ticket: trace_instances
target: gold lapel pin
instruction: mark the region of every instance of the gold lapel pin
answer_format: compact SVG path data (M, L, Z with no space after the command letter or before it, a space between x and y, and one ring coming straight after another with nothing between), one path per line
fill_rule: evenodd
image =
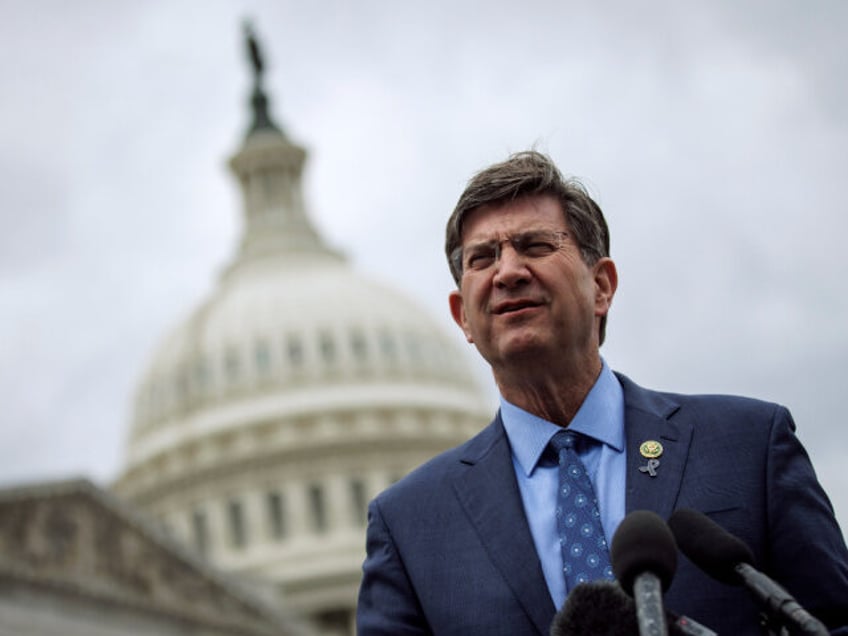
M640 454L647 459L654 459L659 458L662 454L664 449L660 442L653 440L649 440L642 443L639 448Z
M663 454L663 448L660 442L653 440L649 440L642 443L639 448L640 454L648 460L645 466L639 466L639 471L647 474L652 478L657 476L657 469L660 464L658 458Z

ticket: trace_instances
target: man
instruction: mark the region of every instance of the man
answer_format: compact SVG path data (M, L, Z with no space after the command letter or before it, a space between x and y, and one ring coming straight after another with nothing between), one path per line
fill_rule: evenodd
M446 254L458 288L449 296L450 311L467 338L491 366L501 397L501 407L493 422L470 441L435 458L378 496L370 505L367 552L356 620L360 636L420 634L545 635L569 590L580 581L608 576L607 544L626 512L647 508L666 518L677 508L694 508L707 514L751 547L759 565L832 629L848 625L848 552L830 505L797 438L787 409L751 399L721 396L686 396L648 391L609 369L598 352L617 285L616 267L609 257L609 233L601 210L577 182L564 180L549 157L524 151L475 175L462 195L447 225ZM759 635L757 609L746 590L717 583L683 558L665 600L666 606L726 635ZM569 483L561 466L590 477L590 497L571 498L582 486ZM568 535L568 522L577 519L588 540Z

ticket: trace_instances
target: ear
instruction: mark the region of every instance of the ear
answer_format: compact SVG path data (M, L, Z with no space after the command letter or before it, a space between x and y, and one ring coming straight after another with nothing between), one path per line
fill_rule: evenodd
M452 290L449 295L449 303L451 314L454 320L461 329L465 335L466 339L469 343L473 343L473 339L470 332L465 313L463 299L460 290Z
M609 311L618 283L617 269L611 258L603 257L597 261L593 267L594 280L595 286L595 315L599 317L606 315Z

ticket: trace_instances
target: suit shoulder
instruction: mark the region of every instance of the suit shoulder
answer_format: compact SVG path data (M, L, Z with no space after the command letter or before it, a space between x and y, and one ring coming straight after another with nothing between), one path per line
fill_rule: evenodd
M794 430L794 424L788 410L783 406L777 403L755 398L728 394L690 394L646 389L634 383L625 376L619 374L619 379L624 391L627 408L658 414L671 420L694 417L699 423L709 421L719 426L723 423L729 425L738 425L744 423L769 427L777 419L785 419Z
M760 416L772 416L778 411L787 409L777 403L756 398L729 394L679 394L671 393L666 395L672 396L683 405L704 410L720 412L731 412L741 414L748 414Z

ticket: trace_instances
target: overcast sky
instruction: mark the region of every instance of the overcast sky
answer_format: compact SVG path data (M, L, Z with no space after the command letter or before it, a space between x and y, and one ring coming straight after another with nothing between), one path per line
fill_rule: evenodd
M789 406L844 528L848 527L848 428L843 408L848 376L848 253L848 154L848 2L818 0L618 2L316 2L0 0L0 105L0 358L0 485L83 474L107 484L120 470L133 390L157 342L212 290L239 239L241 209L236 184L225 166L246 132L250 78L240 25L251 17L265 54L272 109L289 136L310 150L305 189L313 218L330 243L348 252L358 268L415 296L462 343L448 316L446 296L452 284L441 254L444 222L471 173L530 145L551 154L565 172L583 178L607 214L620 281L603 353L611 365L647 387L677 391L742 393Z

